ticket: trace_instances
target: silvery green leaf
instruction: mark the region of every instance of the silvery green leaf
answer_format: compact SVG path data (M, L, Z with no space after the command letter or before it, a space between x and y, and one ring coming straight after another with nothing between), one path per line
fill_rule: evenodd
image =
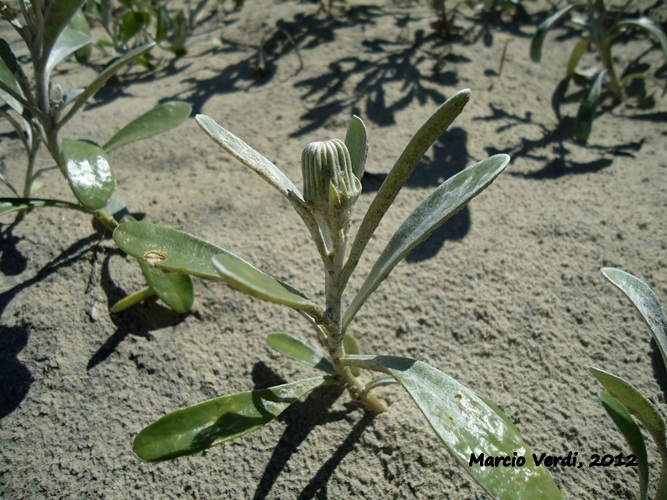
M327 382L327 377L321 376L264 389L228 395L190 406L166 415L141 431L134 440L133 450L143 461L161 461L199 452L250 433L264 426L281 414L288 407L313 390Z
M92 40L90 27L82 9L78 9L70 21L69 26L73 29L78 31L87 36ZM92 54L92 43L90 43L76 51L75 56L78 62L84 64L88 62Z
M591 367L589 371L607 390L610 394L632 414L636 416L644 425L649 432L656 443L661 453L665 451L665 424L663 419L653 404L628 382L621 378L606 371Z
M115 134L103 147L108 152L131 143L151 137L169 130L176 127L188 118L192 110L191 106L184 102L174 101L170 101L159 105L140 116L128 124Z
M23 98L25 97L14 75L15 71L19 69L19 64L11 49L5 40L0 39L0 81L6 85L19 96ZM4 100L7 104L19 114L23 114L23 105L14 97L0 88L0 99Z
M410 176L426 152L462 111L469 99L470 89L465 89L458 92L441 105L412 138L389 173L375 196L360 225L350 251L344 274L348 277L358 262L366 246L384 215L395 199L398 193Z
M638 426L635 421L625 407L615 398L605 391L600 391L599 397L605 409L625 438L637 460L639 472L640 492L640 500L645 500L647 496L649 472L649 468L646 448L644 439Z
M198 124L207 135L225 150L237 159L245 166L254 171L268 183L286 197L290 200L290 193L294 193L298 198L302 200L302 196L296 187L283 172L278 169L275 165L239 138L219 125L212 119L205 115L197 115L195 119Z
M85 0L53 0L45 3L43 26L42 58L47 60L50 59L52 50L56 44L58 39L65 28L76 12L84 4Z
M348 148L351 160L353 173L360 181L364 172L368 149L367 131L364 123L358 116L353 116L348 127L344 143Z
M332 375L336 375L336 371L330 361L322 354L313 347L297 338L287 333L274 333L268 335L266 340L268 345L282 354Z
M97 210L103 208L115 190L116 184L115 178L105 151L93 143L81 141L63 140L62 145L62 150L66 168L66 177L75 196L84 207L90 210Z
M667 317L658 299L649 286L638 278L622 270L613 268L603 268L601 271L604 277L613 284L627 296L632 302L652 332L661 353L665 367L667 367Z
M308 312L312 312L318 309L316 305L296 290L289 286L264 273L238 257L229 255L220 254L213 257L213 265L224 281L233 288L259 299L288 306L294 309Z
M490 157L460 172L443 183L426 198L407 218L392 237L368 275L361 288L344 314L343 322L346 327L367 299L392 270L410 251L427 238L439 227L460 210L471 200L488 186L502 172L509 162L509 156L500 154Z
M47 61L45 69L46 73L46 78L48 78L55 66L67 57L81 48L93 42L90 36L68 27L65 27L55 43Z
M437 435L455 459L489 495L495 498L558 499L563 497L544 466L536 467L531 456L532 452L514 426L507 423L507 417L495 408L488 405L476 393L448 375L422 362L412 359L389 356L352 356L341 359L345 364L386 373L395 378L406 390L422 412ZM525 456L525 465L518 467L483 467L478 464L469 465L472 454L496 457L512 456L516 452L517 456Z
M539 62L541 59L542 47L547 33L551 28L568 14L572 10L581 7L585 7L586 3L575 3L573 4L569 4L563 8L557 11L540 24L531 41L530 54L531 59L535 62Z
M643 18L621 21L617 24L619 28L626 27L637 28L644 31L657 39L661 47L665 60L667 60L667 36L650 18L642 17Z
M579 141L585 144L589 137L592 130L592 124L599 102L602 86L602 81L606 73L606 70L599 70L596 74L590 86L588 91L583 100L578 111L575 122L575 138Z

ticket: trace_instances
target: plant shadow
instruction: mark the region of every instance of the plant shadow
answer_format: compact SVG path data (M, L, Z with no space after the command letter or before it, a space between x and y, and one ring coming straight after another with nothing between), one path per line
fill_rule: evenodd
M27 367L18 359L18 354L26 347L29 336L29 330L26 326L8 327L4 328L0 337L0 419L12 413L20 404L26 396L34 379Z
M534 123L531 111L521 116L508 112L489 103L491 116L472 118L476 121L498 121L504 123L494 130L499 134L517 126L530 124L539 126L542 135L537 139L521 138L518 144L499 150L494 147L485 148L488 154L507 153L515 160L524 157L544 165L540 170L532 172L510 172L509 175L537 180L554 179L569 175L594 173L612 165L614 160L608 156L634 157L633 152L639 151L643 145L644 139L616 145L612 147L580 144L574 140L574 119L563 115L560 109L565 102L576 102L582 100L584 89L567 96L570 79L566 78L560 82L551 98L551 106L558 121L557 125L552 129L543 124ZM571 148L576 146L600 151L604 156L588 162L576 162L571 159ZM597 116L609 112L614 108L614 104L601 107Z
M115 332L100 346L90 359L87 365L87 371L92 369L107 359L129 335L132 335L152 339L151 331L179 324L188 314L178 314L169 308L159 305L154 296L127 310L117 313L111 313L111 320L116 328ZM108 252L102 264L101 285L107 297L108 310L119 300L125 297L127 293L113 282L109 269L109 263L112 255L126 255L120 250L116 248ZM137 264L137 272L141 272Z
M294 56L299 59L299 68L296 73L300 71L303 65L299 49L313 49L323 44L331 42L335 39L337 29L354 25L372 24L377 16L383 15L379 7L369 6L354 6L343 16L320 16L316 13L309 14L303 13L296 14L292 20L279 19L274 26L266 31L257 44L242 43L222 37L226 45L224 49L218 50L214 54L229 54L243 52L250 54L238 62L227 65L221 70L216 67L210 68L216 75L206 80L196 77L183 79L180 86L186 89L178 94L192 105L195 114L200 113L206 102L214 95L248 91L253 87L266 85L274 79L279 61L287 57Z
M29 325L3 327L0 331L0 419L15 410L27 395L30 386L34 380L29 370L18 358L18 354L25 348L30 334ZM60 269L71 265L93 250L100 244L100 234L93 234L74 243L39 270L35 275L0 293L0 318L13 299L23 291L44 280ZM11 224L8 229L0 234L0 240L9 241L8 245L3 245L3 253L0 261L4 264L0 268L0 272L7 275L18 275L25 271L25 265L18 273L12 262L18 259L19 264L23 264L24 257L16 248L16 243L21 240L10 232L16 224Z
M470 62L467 57L449 52L443 54L443 48L448 42L436 33L427 34L422 30L415 30L410 40L406 26L410 16L395 20L400 32L395 40L380 38L363 41L363 54L342 58L329 64L327 72L319 76L302 80L293 85L297 88L306 88L301 100L315 99L315 105L300 117L306 123L290 135L298 137L323 127L331 118L342 112L359 114L381 127L395 125L395 113L412 105L415 101L422 105L432 102L438 105L445 101L445 97L439 89L444 86L454 86L458 84L457 72L448 65ZM401 89L400 97L392 102L388 101L386 86L395 86ZM346 92L345 88L351 86L351 90Z
M268 497L274 484L289 462L292 456L314 428L323 424L351 419L350 415L358 409L350 404L347 410L332 412L329 407L345 392L341 386L330 385L313 391L304 401L295 402L276 419L286 424L285 430L273 451L271 458L253 495L253 500L260 500ZM319 496L326 498L326 485L339 463L354 447L364 430L369 426L373 419L369 412L364 412L363 417L356 423L348 436L310 481L298 497L304 499ZM286 383L263 363L259 362L253 368L252 376L255 387L265 387Z
M17 220L9 225L7 229L0 232L0 247L3 249L0 255L0 273L9 276L17 276L24 272L27 268L28 258L19 251L16 245L21 239L13 234L13 230L20 220Z

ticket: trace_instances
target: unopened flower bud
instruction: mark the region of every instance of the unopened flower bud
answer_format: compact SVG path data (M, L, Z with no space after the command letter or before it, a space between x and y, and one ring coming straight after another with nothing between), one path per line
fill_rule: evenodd
M353 173L349 151L343 141L335 139L329 141L309 143L302 152L302 170L304 185L304 199L313 209L323 213L327 212L331 208L340 209L349 208L356 200L361 190L360 180Z

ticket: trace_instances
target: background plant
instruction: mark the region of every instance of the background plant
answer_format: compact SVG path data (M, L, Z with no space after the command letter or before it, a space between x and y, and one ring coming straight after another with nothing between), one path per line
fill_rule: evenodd
M591 367L590 372L607 389L598 394L605 409L626 439L638 463L640 490L640 499L646 499L648 495L649 465L644 438L638 425L633 416L644 426L655 442L662 462L655 499L667 498L667 445L664 420L653 403L628 382L622 378L600 369ZM667 367L667 317L659 301L649 286L634 276L616 268L602 268L602 275L623 292L632 302L651 331L661 354L663 365Z
M218 38L209 36L204 38L195 39L191 38L196 27L206 14L209 0L187 1L180 3L181 7L171 7L170 2L151 0L87 0L84 5L85 18L92 24L101 26L106 36L99 38L94 44L105 53L110 49L112 57L119 57L140 46L152 42L177 56L185 55L189 48L194 46L217 47L223 42ZM156 65L149 52L133 59L147 69L154 69ZM236 9L242 7L242 0L236 0L235 5Z
M625 15L633 4L634 0L628 0L619 8L609 8L603 0L588 0L584 2L571 3L557 11L540 24L532 40L530 51L531 59L536 62L541 61L542 49L548 30L568 17L571 13L581 10L586 15L585 19L577 19L574 23L581 31L580 38L572 51L567 66L566 78L575 78L585 82L587 89L577 114L575 126L575 138L585 143L590 135L593 121L603 87L603 82L607 83L609 90L616 101L621 102L626 99L625 89L630 82L639 79L648 80L667 90L667 81L664 85L651 75L643 73L631 73L619 77L612 53L612 46L621 36L638 30L647 34L659 44L667 62L667 36L649 17L640 17L632 19L625 19ZM590 48L595 51L601 67L585 68L579 67L579 63Z
M325 353L289 333L273 333L266 338L270 347L324 372L319 376L269 388L228 395L173 412L144 429L134 440L134 450L142 460L160 461L198 452L261 428L306 394L325 384L341 384L373 414L386 409L373 390L397 382L405 388L452 455L488 493L494 496L513 495L528 498L560 498L559 492L546 470L531 463L530 451L511 421L495 406L448 375L418 360L393 356L361 354L350 327L355 315L388 274L408 253L483 190L501 173L510 160L506 154L490 157L446 180L411 213L392 237L347 307L343 307L344 291L374 231L426 151L459 115L469 98L469 90L461 91L445 102L412 138L375 196L352 241L349 237L350 217L360 191L367 153L366 127L358 117L352 119L344 141L336 140L309 144L302 153L303 193L270 161L205 115L198 115L196 121L213 140L284 195L301 218L316 245L324 270L324 306L318 305L296 289L268 275L228 251L181 231L136 221L121 223L113 234L121 249L159 269L221 281L254 297L290 307L306 319ZM525 467L490 467L468 466L471 453L511 457L514 452L528 456Z
M0 13L21 37L29 54L27 68L30 79L6 40L0 38L0 98L6 103L0 111L0 117L11 125L25 148L26 164L22 187L18 187L0 172L0 181L14 196L0 198L0 217L19 211L19 221L27 210L39 207L59 207L91 213L108 228L113 229L118 225L120 217L130 218L122 202L113 196L116 185L115 176L107 153L138 140L149 138L177 126L189 116L192 107L182 102L168 102L160 105L134 120L116 133L102 146L87 140L60 139L63 128L83 107L87 101L122 67L151 49L152 43L141 46L129 52L106 68L88 86L65 91L51 78L55 67L69 56L91 43L90 36L70 27L70 23L83 4L83 0L38 1L19 1L21 16L7 4L0 2ZM185 312L191 307L193 299L192 280L186 276L167 275L150 268L145 262L139 262L149 286L115 305L113 310L121 310L151 295L155 294L176 311ZM68 182L76 202L34 197L45 182L50 182L49 173L59 169ZM38 166L38 154L43 145L54 164Z

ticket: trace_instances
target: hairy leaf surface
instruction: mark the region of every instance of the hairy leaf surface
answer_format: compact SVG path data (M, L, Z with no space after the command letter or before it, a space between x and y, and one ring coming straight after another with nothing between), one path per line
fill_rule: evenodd
M661 353L664 365L667 367L667 317L658 299L649 286L638 278L622 270L613 268L603 268L601 271L604 277L617 287L629 298L651 330Z
M301 200L302 196L290 179L271 162L239 138L219 125L212 119L205 115L197 115L196 120L199 125L207 134L213 140L225 150L233 156L245 166L255 172L273 187L285 196L289 198L290 193L294 193Z
M495 408L488 405L472 391L448 375L422 362L411 359L391 356L351 356L342 360L346 364L383 372L393 376L409 393L435 432L459 464L466 469L478 484L494 498L524 498L557 499L563 497L544 466L536 467L531 456L532 452L513 425L508 424L508 418ZM513 456L514 452L527 459L523 467L484 467L477 464L470 465L471 454L496 457Z
M480 162L448 179L429 195L406 219L388 243L367 277L359 291L346 311L344 317L344 326L346 327L371 294L405 256L420 243L426 239L439 227L455 214L464 208L466 204L487 187L506 167L510 159L508 155L495 155Z
M594 377L604 386L611 395L631 413L635 415L644 425L660 448L664 450L665 444L665 424L663 419L653 404L647 399L634 387L629 383L623 379L606 371L592 367L588 369Z

